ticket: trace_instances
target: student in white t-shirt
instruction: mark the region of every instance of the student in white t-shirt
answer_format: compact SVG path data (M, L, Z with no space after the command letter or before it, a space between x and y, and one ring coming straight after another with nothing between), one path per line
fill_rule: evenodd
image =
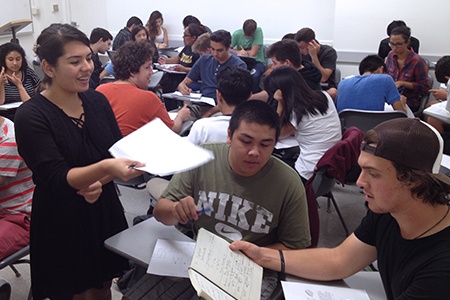
M252 95L252 78L249 71L237 66L230 66L222 69L217 76L217 88L216 92L217 98L217 105L222 115L213 117L198 119L193 125L187 138L191 143L198 145L205 143L218 142L226 142L229 121L236 106L245 101Z
M269 95L278 101L277 111L280 117L282 129L280 139L289 136L295 136L300 148L300 154L295 164L295 168L300 175L304 184L313 174L315 166L324 153L341 139L341 130L340 121L333 101L329 95L323 91L315 91L310 88L300 74L292 67L285 66L274 69L264 82L264 86Z

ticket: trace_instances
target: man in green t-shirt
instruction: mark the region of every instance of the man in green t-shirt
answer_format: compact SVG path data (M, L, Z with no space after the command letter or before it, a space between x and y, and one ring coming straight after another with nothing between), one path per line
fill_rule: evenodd
M189 225L195 236L200 228L204 228L231 241L244 240L275 249L294 249L305 248L310 245L309 223L305 190L297 173L287 165L271 155L280 133L280 122L275 110L263 101L249 100L238 105L233 112L229 125L227 143L214 143L202 145L207 149L213 152L215 159L208 163L195 169L174 175L166 189L158 200L153 212L155 218L166 225ZM170 278L147 274L125 295L131 300L139 298L143 294L149 299L190 299L195 293L188 279L175 281ZM277 299L273 291L280 291L276 271L264 272L261 299ZM160 298L161 291L167 291L171 297Z
M259 86L261 77L265 70L266 63L264 55L263 44L263 32L261 28L257 26L256 21L249 19L244 22L243 28L235 31L232 36L231 44L231 48L240 58L246 62L248 70L251 71L253 82L253 94L261 91Z

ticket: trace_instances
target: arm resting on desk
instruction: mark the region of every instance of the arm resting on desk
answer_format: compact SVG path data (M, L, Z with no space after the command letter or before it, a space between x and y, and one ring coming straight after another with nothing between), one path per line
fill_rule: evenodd
M321 248L283 251L284 255L286 269L286 273L307 279L320 280L324 281L342 279L354 274L376 260L376 248L364 243L358 239L353 233L339 246L331 249ZM240 250L250 258L263 267L277 271L280 271L281 267L280 256L278 251L267 248L263 248L247 242L241 241L235 241L229 246L233 250Z

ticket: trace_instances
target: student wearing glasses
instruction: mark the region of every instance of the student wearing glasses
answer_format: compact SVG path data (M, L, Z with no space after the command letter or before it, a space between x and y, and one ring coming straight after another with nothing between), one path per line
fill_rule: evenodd
M199 59L200 55L192 50L192 46L197 39L200 35L206 32L204 28L196 24L190 23L184 30L183 35L183 39L184 47L178 56L174 56L169 58L165 58L164 56L159 57L158 61L161 65L166 64L176 64L174 67L174 71L188 73L191 69L195 62ZM177 88L180 83L186 76L183 74L172 73L166 72L162 78L160 84L162 88L164 93L174 92Z
M424 59L409 48L411 34L410 27L402 26L393 29L390 36L389 43L392 49L388 55L386 60L387 72L394 80L397 88L401 94L407 98L407 104L413 112L417 111L420 105L420 100L423 95L429 91L429 85L428 68Z

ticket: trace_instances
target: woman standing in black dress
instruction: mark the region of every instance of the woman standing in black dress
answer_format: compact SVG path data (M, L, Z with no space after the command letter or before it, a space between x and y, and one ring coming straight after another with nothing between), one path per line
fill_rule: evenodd
M30 99L17 110L15 122L16 136L19 152L33 172L33 179L36 185L32 208L30 248L33 299L111 299L111 279L120 275L126 261L103 247L104 240L127 227L123 209L111 180L116 177L127 180L142 173L129 166L134 162L127 159L113 159L107 151L121 136L111 106L102 94L88 89L90 76L93 69L88 38L79 30L69 25L54 24L43 31L37 41L37 53L41 61L45 77L46 90Z

